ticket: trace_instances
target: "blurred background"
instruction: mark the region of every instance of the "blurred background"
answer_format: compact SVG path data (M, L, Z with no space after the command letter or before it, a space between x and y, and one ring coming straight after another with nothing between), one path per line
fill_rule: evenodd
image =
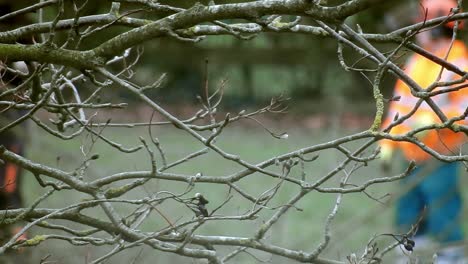
M151 83L163 73L168 75L162 87L148 94L179 117L189 117L201 107L195 96L203 94L206 59L211 92L216 90L222 80L227 80L224 100L218 112L238 112L244 109L250 110L267 105L272 97L282 94L290 98L288 114L260 116L261 122L275 132L287 132L290 139L281 141L270 137L268 133L254 122L243 121L223 135L220 143L228 152L237 154L254 163L305 146L324 142L368 128L371 124L375 109L371 85L361 74L345 71L337 60L337 45L335 40L309 35L277 33L264 33L249 41L239 40L231 36L209 36L199 43L184 43L168 38L156 39L143 44L144 54L135 68L135 82L143 85ZM392 232L392 204L382 204L362 194L348 194L333 226L332 246L325 253L332 257L343 257L353 252L360 251L373 235ZM310 250L322 240L324 222L333 205L336 195L313 193L299 205L306 210L294 212L277 224L270 236L274 243L292 248ZM64 170L75 170L84 159L80 149L90 141L85 135L73 141L62 142L31 125L31 135L26 156L34 161L57 166ZM386 33L411 23L416 1L390 1L349 18L346 23L353 26L359 24L365 33ZM149 164L145 152L125 155L116 152L105 144L97 143L91 148L102 157L90 167L87 176L91 179L122 171L149 169ZM50 241L27 253L37 260L48 256L57 263L86 263L108 251L106 247L72 247L60 241ZM103 101L111 99L115 102L131 101L127 110L100 111L101 120L111 117L113 122L148 121L152 111L121 89L115 89L104 95ZM182 132L172 127L160 127L153 129L172 161L202 147ZM164 263L199 263L143 248L135 249L111 259L110 263ZM194 173L202 171L206 175L227 175L238 168L212 154L176 169L180 173ZM343 156L331 152L321 154L319 159L305 168L311 177L318 177L333 169ZM127 146L138 145L138 135L149 136L146 128L136 129L117 128L104 131L107 136ZM252 230L243 228L234 223L223 226L208 225L199 232L206 234L242 234L248 236ZM30 174L26 174L23 186L23 193L28 205L44 191ZM276 182L258 175L240 183L254 194L262 191ZM87 197L72 195L65 191L40 205L55 208ZM89 49L129 28L113 27L83 44L82 49ZM376 163L360 170L352 182L358 184L382 174ZM110 7L110 1L89 1L83 15L106 13ZM212 201L226 194L226 189L200 185L196 188ZM0 0L0 10L15 10L38 1L20 0L12 1ZM2 26L1 30L9 30L37 20L37 14L30 14ZM357 62L359 67L374 67L355 53L345 48L344 53L348 65ZM151 192L165 188L182 191L185 186L164 182L153 182L147 188ZM370 188L369 193L378 197L391 193L396 187L391 183ZM390 98L395 79L387 75L381 87L385 97ZM240 198L221 213L229 214L245 209ZM190 7L197 1L183 0L158 1L180 7ZM175 218L182 216L177 207L165 206L162 210ZM236 263L256 263L261 262L245 254L240 256ZM156 214L153 225L148 223L147 230L165 226ZM46 21L52 20L56 13L56 8L45 8ZM269 255L260 255L259 259L276 263L290 263L283 259L269 259ZM289 198L293 187L284 188L279 197L285 201ZM132 16L154 19L158 14L142 12ZM395 44L377 44L380 50L391 51ZM328 0L327 5L336 5L347 1ZM139 6L123 5L123 9L133 9ZM42 229L34 229L31 234L41 234ZM402 168L397 165L393 172L400 172ZM138 197L141 193L134 192L130 197ZM400 63L405 61L404 51ZM464 227L468 233L468 220ZM466 34L462 31L461 36L466 39ZM463 193L467 201L468 191ZM66 38L65 33L58 38ZM465 207L464 218L468 214ZM215 3L229 2L219 0Z

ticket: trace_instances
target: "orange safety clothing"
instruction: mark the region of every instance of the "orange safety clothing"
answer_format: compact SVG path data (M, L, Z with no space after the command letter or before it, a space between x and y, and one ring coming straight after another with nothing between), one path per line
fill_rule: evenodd
M19 173L19 167L15 164L8 162L5 165L5 172L3 185L5 189L4 191L9 194L11 194L17 191L17 180ZM18 145L14 145L10 147L10 151L12 151L15 153L19 153L20 149Z
M447 16L453 14L452 9L457 7L458 5L456 0L420 0L420 9L419 14L415 22L421 22L425 20L430 20L438 17ZM451 21L445 24L448 28L453 28L455 24L455 21ZM459 21L459 29L463 28L464 25L463 21Z
M461 78L460 76L446 69L442 70L441 78L438 80L438 77L441 72L442 66L418 54L415 54L410 57L404 72L415 81L418 85L424 89L430 88L435 81L453 81ZM442 154L450 154L459 152L458 148L462 143L467 142L467 137L461 132L456 133L449 129L429 130L419 138L428 147ZM430 97L434 102L449 119L455 117L461 116L468 107L468 88L458 90L440 94ZM398 80L395 87L394 96L400 96L400 100L391 102L389 107L387 116L383 123L383 128L387 127L393 120L396 115L401 117L409 113L413 110L419 99L411 94L410 88L402 81ZM396 126L391 129L390 134L395 135L402 135L412 130L421 126L421 121L425 120L427 126L427 120L431 120L431 123L442 123L438 117L426 102L423 102L413 115L406 120L401 124ZM451 49L446 61L458 66L461 69L468 70L468 50L463 42L456 40L450 50L449 40L447 40L447 45L442 45L438 48L433 48L432 53L440 58L444 58ZM416 145L410 142L383 140L381 143L382 148L401 149L408 160L413 160L417 162L421 162L430 158L430 154L424 151ZM459 124L468 124L466 117L464 120L456 122ZM448 87L438 87L431 91L436 91L445 89Z

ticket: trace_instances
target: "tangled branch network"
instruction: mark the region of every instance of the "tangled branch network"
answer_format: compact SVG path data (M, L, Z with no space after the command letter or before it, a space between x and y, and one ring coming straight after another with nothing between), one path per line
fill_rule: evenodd
M2 226L25 223L19 232L4 241L0 248L0 254L26 247L36 247L51 240L62 240L74 246L90 245L103 248L107 251L88 263L104 263L115 255L140 247L210 263L236 263L239 255L246 255L259 261L266 256L279 257L306 263L336 264L341 263L380 263L390 250L401 245L408 249L415 246L409 234L393 234L394 240L379 243L382 236L372 237L359 255L356 251L343 260L325 253L332 246L333 222L347 193L363 193L376 200L367 190L370 186L396 181L412 172L414 164L410 163L404 171L395 175L371 178L355 184L351 177L379 158L380 151L375 143L384 139L414 143L439 160L468 162L468 156L459 150L451 155L442 154L426 146L414 135L426 130L446 128L467 133L468 128L456 123L468 116L468 109L459 117L448 118L431 98L438 94L466 88L467 73L414 44L411 38L418 32L448 20L453 21L465 19L468 14L454 10L452 14L405 27L386 34L367 34L344 20L386 1L380 0L351 0L337 6L329 6L318 0L271 0L234 3L197 3L185 8L149 0L129 0L107 1L108 13L83 15L88 1L44 0L1 16L0 22L33 12L37 13L38 20L0 33L0 51L2 79L0 94L0 109L3 114L17 109L22 115L0 127L0 134L20 128L26 121L54 137L58 142L82 139L80 158L74 171L28 159L0 145L0 158L5 162L11 162L30 172L43 190L43 194L24 208L4 210L0 213ZM226 132L240 122L254 122L275 140L288 140L288 133L276 133L256 117L286 113L287 97L283 95L275 97L264 107L253 111L240 110L234 114L219 114L227 84L226 79L213 86L206 77L196 112L189 118L180 118L147 93L158 91L164 84L168 74L162 73L142 84L136 80L136 70L143 56L145 43L164 38L190 43L202 42L207 38L229 36L242 40L249 40L266 34L302 34L312 37L333 39L337 44L337 60L345 70L362 74L369 82L376 106L374 122L368 129L323 143L303 146L295 150L254 162L236 153L231 153L219 143ZM441 120L439 124L428 125L398 136L389 134L390 129L408 119L412 115L397 116L389 127L380 129L386 103L399 98L385 99L380 91L380 84L385 74L391 74L405 82L419 102L428 104ZM275 242L272 238L275 228L284 219L312 208L301 208L300 203L315 194L335 194L334 203L323 224L321 237L312 237L306 248L292 248ZM412 50L440 64L461 77L451 83L435 82L430 89L423 89L401 70L396 62L402 49ZM147 159L147 170L132 169L91 177L93 166L98 165L104 157L95 152L98 144L107 146L120 155L144 154ZM126 90L154 112L145 122L115 122L103 119L100 114L107 109L128 110L131 103L107 95ZM171 142L165 142L154 136L154 127L176 127L201 147L176 160L170 156ZM236 168L235 172L216 175L205 175L202 169L188 173L186 169L208 155L214 155ZM146 127L146 135L138 137L139 143L134 145L114 140L105 133L117 129L133 130ZM79 194L83 198L60 208L42 207L45 201L63 192ZM336 152L336 163L327 172L318 172L314 167L322 153ZM241 234L205 232L206 226L225 226L240 225L250 232ZM264 184L256 187L255 193L243 183L254 178L264 179ZM376 43L389 43L396 46L392 51L382 52L376 47ZM96 37L115 28L122 29L111 38L104 40ZM356 62L345 61L344 51L360 56ZM223 195L216 196L198 189L203 184ZM179 207L180 215L168 215L166 208ZM48 22L43 10L52 10L55 16ZM21 79L21 84L13 85L6 75ZM19 238L32 230L39 235L25 239ZM358 61L366 61L374 67L359 68ZM144 228L158 219L157 229ZM90 39L94 44L93 48L83 49ZM147 187L157 182L157 191Z

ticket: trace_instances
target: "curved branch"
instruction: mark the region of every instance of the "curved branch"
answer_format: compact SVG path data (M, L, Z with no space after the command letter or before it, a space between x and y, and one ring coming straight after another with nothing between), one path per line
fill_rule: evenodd
M114 22L115 25L121 25L133 27L139 27L147 24L152 21L147 20L134 18L124 17L118 17L113 14L103 14L99 15L92 15L78 18L76 22L72 19L66 19L58 21L55 27L55 30L64 30L69 29L75 26L83 27L84 26L90 26L103 25ZM52 22L45 22L43 23L32 24L11 30L2 32L0 32L0 42L9 43L14 42L24 37L42 33L46 33L50 32L50 27L52 26Z
M70 66L80 69L92 69L99 65L103 64L104 62L95 57L91 51L78 51L55 48L50 46L39 44L30 45L16 44L0 44L0 60L5 61L37 61L43 63L51 63Z

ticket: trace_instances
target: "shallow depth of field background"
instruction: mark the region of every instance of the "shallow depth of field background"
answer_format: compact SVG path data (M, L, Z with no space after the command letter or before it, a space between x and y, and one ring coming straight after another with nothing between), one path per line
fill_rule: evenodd
M398 183L378 185L368 189L368 193L377 199L385 195L391 195L381 199L384 204L378 203L362 193L345 195L342 206L332 226L332 241L326 254L333 256L345 256L353 252L361 253L365 244L374 235L392 232L393 207L390 201L392 195L398 193ZM309 145L328 141L338 136L353 132L356 128L345 131L327 128L311 129L303 127L304 123L299 122L294 125L285 127L280 120L271 127L277 131L286 132L290 135L287 140L279 140L271 137L262 128L255 128L245 120L227 130L218 143L231 153L238 154L249 161L256 162ZM267 235L276 244L299 249L310 250L322 240L324 222L333 206L336 194L311 193L298 204L303 211L293 210L282 219ZM72 170L79 166L83 159L79 148L90 140L84 136L72 142L55 143L54 139L38 130L34 130L34 139L28 152L28 157L35 161L53 165L57 164L64 170ZM149 160L145 151L129 154L118 153L105 144L99 143L94 146L92 153L98 153L101 157L91 165L85 177L92 179L123 171L138 170L150 170ZM94 259L108 251L109 247L72 247L67 243L51 240L30 252L35 260L50 254L49 260L54 260L60 263L85 263L86 259ZM169 160L176 160L201 147L182 131L172 127L153 127L153 136L159 138ZM228 175L238 169L215 154L210 152L175 170L180 173L195 174L199 172L212 176ZM144 247L119 254L112 258L108 263L129 263L136 259L138 263L199 263L185 258L181 258L159 252ZM249 223L225 222L213 225L209 223L199 230L198 234L238 235L251 236L253 231L248 228L257 227L267 218L263 217ZM307 179L315 179L333 169L343 156L334 152L323 152L316 161L306 166ZM107 129L104 134L128 146L138 144L138 136L149 138L147 128L132 130L125 128ZM138 188L127 196L135 199L163 189L177 193L185 190L187 183L172 183L161 180L151 182L144 189ZM190 193L202 192L210 202L209 209L217 206L226 196L228 188L218 185L196 184L196 188ZM255 174L240 183L251 194L259 194L278 182L263 175ZM383 176L378 164L371 163L353 175L351 182L356 184L372 178ZM64 191L41 205L45 207L60 207L88 197L75 196L72 192ZM31 202L43 191L28 172L25 176L23 191L27 202ZM161 211L173 221L180 218L189 219L194 215L186 208L175 205L159 207ZM228 215L246 211L249 203L235 195L229 204L219 214ZM148 231L157 230L168 225L161 216L155 214L145 223L143 229ZM278 196L271 205L279 205L289 199L296 187L285 185ZM240 254L235 263L258 263L258 261L245 254ZM286 259L274 258L272 263L291 263ZM41 234L45 230L35 227L31 235ZM259 259L269 260L269 254L258 254ZM463 184L468 184L467 173L463 172ZM131 212L123 206L120 208L123 215ZM392 239L381 237L378 242L388 242ZM300 178L299 171L295 170L292 175ZM463 217L465 219L468 212L465 205ZM465 200L467 200L468 192L464 191ZM329 183L336 185L338 179ZM468 231L468 222L464 229Z
M250 162L254 163L307 146L325 142L369 128L374 112L371 85L362 76L344 71L337 61L335 41L311 36L288 34L264 34L251 41L241 41L228 36L210 37L197 44L177 42L165 39L144 44L145 53L135 71L136 83L149 84L163 73L167 73L168 78L162 88L152 92L151 97L179 117L188 117L201 107L195 97L202 94L205 60L208 60L210 91L215 91L222 80L228 80L224 99L217 118L221 120L226 112L237 113L244 109L252 111L267 104L271 97L283 94L290 99L288 113L278 115L266 114L259 117L260 121L272 131L288 133L289 139L278 140L272 137L260 126L250 119L230 124L217 143L230 153L239 155ZM345 195L340 210L332 225L332 240L325 254L343 259L352 252L361 253L371 236L392 232L393 205L389 200L400 190L397 183L374 185L367 190L368 195L381 200L382 204L361 193ZM322 241L324 223L333 206L336 194L310 193L299 204L300 210L292 209L267 235L274 244L309 251ZM75 170L84 160L80 147L89 148L91 140L89 133L70 141L58 140L31 124L30 136L26 156L35 162L53 165L67 171ZM145 149L133 154L122 154L102 142L97 142L90 153L99 154L100 158L92 163L84 177L94 179L120 172L136 170L150 170L150 163ZM66 242L50 240L34 249L27 249L24 256L37 263L45 257L53 263L86 263L108 252L112 248L91 246L75 247ZM407 0L398 0L367 11L346 21L352 25L357 23L367 32L390 32L393 28L409 23L408 18ZM170 126L153 127L153 137L158 137L170 163L203 147L180 129ZM126 111L99 112L98 120L105 122L109 117L115 122L148 122L152 112L118 87L112 87L105 96L116 102L131 102ZM241 169L210 152L170 171L195 175L200 172L205 175L224 176ZM107 263L200 263L196 261L142 247L114 256ZM204 234L252 236L252 227L258 227L269 216L268 209L263 217L251 222L241 223L233 221L220 224L208 223L196 233ZM306 165L305 170L308 180L319 178L337 166L344 156L336 151L323 151L316 161ZM136 146L140 135L149 141L148 128L106 128L103 134L125 146ZM169 190L176 193L184 191L188 184L155 180L125 196L137 199L161 190ZM208 209L214 208L226 198L228 190L225 186L198 184L190 195L201 191L210 202ZM240 183L251 195L258 195L278 182L264 175L254 174ZM26 207L44 192L30 173L25 173L22 189ZM40 207L58 208L87 198L65 190L40 205ZM356 184L382 175L378 162L374 162L354 173L350 182ZM169 204L158 208L173 221L193 218L193 213L177 204ZM247 211L248 203L233 192L234 197L219 214L229 215ZM142 228L147 231L158 230L168 225L160 215L154 213ZM297 189L286 184L272 203L272 207L284 204ZM256 254L257 260L244 252L235 259L234 263L257 263L270 260L269 254ZM110 1L90 1L90 7L84 13L92 14L108 10ZM462 219L467 219L468 190L468 174L461 170L463 192L465 203ZM395 80L387 76L382 85L383 94L389 98ZM346 60L351 64L360 58L345 49ZM28 236L39 235L47 230L35 227ZM395 162L393 174L401 173L403 164ZM171 1L183 6L191 6L196 1ZM383 245L393 241L387 237L380 237L377 241ZM271 263L293 263L286 259L274 258ZM124 205L118 208L123 216L131 212ZM336 177L326 185L335 187L340 178ZM300 178L300 171L295 169L291 175ZM377 46L385 51L395 47L391 46ZM329 0L331 6L345 1ZM18 0L18 6L30 2ZM358 66L370 66L363 60ZM468 234L468 220L463 228ZM459 32L465 39L468 32ZM352 150L356 145L346 145ZM405 63L404 53L400 62ZM157 115L154 121L162 121Z

